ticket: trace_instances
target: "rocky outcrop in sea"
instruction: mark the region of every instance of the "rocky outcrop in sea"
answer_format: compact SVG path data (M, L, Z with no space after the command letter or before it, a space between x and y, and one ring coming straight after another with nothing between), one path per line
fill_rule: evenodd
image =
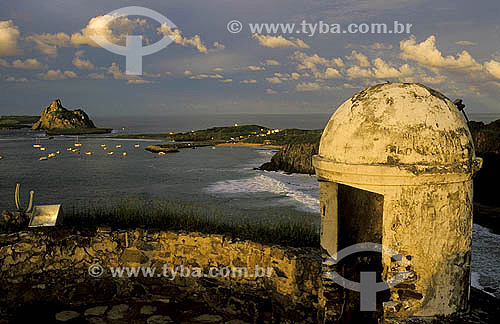
M279 171L277 170L293 173L315 174L314 168L312 165L312 156L318 153L319 146L319 142L314 144L289 144L281 147L280 151L273 156L270 162L265 163L259 167L260 170L271 171Z
M52 101L50 105L43 110L39 121L35 123L32 127L33 130L42 130L61 129L84 128L84 129L91 128L97 128L87 114L83 110L79 109L71 111L63 107L60 99Z

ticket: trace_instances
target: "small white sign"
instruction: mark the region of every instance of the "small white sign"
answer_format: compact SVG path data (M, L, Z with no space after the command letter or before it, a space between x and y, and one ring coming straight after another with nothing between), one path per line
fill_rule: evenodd
M47 205L35 206L33 210L32 216L30 220L29 227L56 226L58 216L60 211L61 205Z

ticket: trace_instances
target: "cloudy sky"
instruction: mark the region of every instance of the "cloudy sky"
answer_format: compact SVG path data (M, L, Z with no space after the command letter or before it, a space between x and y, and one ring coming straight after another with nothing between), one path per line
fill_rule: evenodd
M225 113L319 113L330 112L357 91L373 84L389 81L420 82L441 91L450 98L463 98L470 113L500 113L499 95L500 89L500 0L262 0L242 1L238 0L128 1L106 0L5 0L0 9L0 114L38 114L53 98L61 98L67 108L82 107L93 116L126 115L149 115ZM295 23L297 30L304 19L308 23L324 23L344 29L351 23L386 23L391 30L395 21L412 25L410 33L375 34L325 33L269 33L264 31L252 34L248 23ZM166 35L175 38L173 43L161 51L143 58L143 76L129 76L125 74L125 57L107 51L90 40L90 35L100 35L117 44L125 44L126 35L143 35L144 44L152 44ZM141 6L152 9L169 18L178 28L172 29L146 17L132 16L117 18L106 14L124 6ZM227 31L228 21L239 20L244 28L238 34Z

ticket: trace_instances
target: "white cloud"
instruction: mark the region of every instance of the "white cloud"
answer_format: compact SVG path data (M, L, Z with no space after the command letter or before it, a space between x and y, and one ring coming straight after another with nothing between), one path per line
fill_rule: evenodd
M366 55L363 54L353 50L350 56L346 56L346 58L350 60L354 60L358 61L360 66L362 67L366 67L370 66L370 63Z
M0 21L0 56L11 56L19 54L20 51L18 42L20 37L20 33L18 27L13 24L12 19L7 21Z
M41 34L36 34L30 35L24 38L25 40L30 41L35 43L35 47L43 54L50 56L57 56L57 47L68 47L71 41L71 37L63 32L58 33L54 34L45 33Z
M332 61L336 66L340 67L344 67L344 63L342 59L343 58L333 58Z
M78 69L93 70L95 69L95 67L93 63L86 59L82 58L83 54L84 54L83 51L79 51L75 53L75 56L72 62L74 66L78 68Z
M142 79L138 78L140 79L130 79L126 82L129 84L148 84L153 82L151 81Z
M416 69L410 68L412 73L407 73L405 76L398 79L402 82L416 83L431 84L441 84L447 80L447 76L437 73L432 74L434 75L428 75L425 70L420 69ZM449 81L448 84L454 83L454 81ZM402 67L399 69L402 70ZM438 72L440 71L435 71Z
M247 67L248 70L255 71L262 71L266 69L263 67L250 65L250 66Z
M215 73L217 74L200 74L191 76L189 79L205 79L209 78L216 79L223 79L223 76L219 74Z
M225 45L221 44L222 43L215 41L217 42L213 42L213 46L215 49L219 49L221 50L225 48Z
M457 41L456 43L457 45L468 46L475 46L476 44L476 43L469 41Z
M208 49L203 43L199 35L196 35L190 38L182 36L182 32L178 29L174 29L164 24L158 28L158 32L173 39L173 42L180 45L185 46L189 45L194 47L200 52L206 54L208 53ZM217 42L219 49L221 44Z
M151 81L142 79L140 76L132 75L127 75L124 71L120 70L119 66L114 62L113 62L110 67L106 69L107 73L112 75L113 79L118 80L126 80L130 84L151 83ZM152 74L145 72L144 71L143 76L154 77L158 77L161 75L159 74ZM91 75L95 78L101 79L102 78L99 74L89 74L89 76Z
M130 79L125 73L121 71L118 65L114 62L112 62L112 65L107 69L107 73L111 74L115 80L126 80Z
M492 61L486 62L484 64L485 68L488 73L494 77L498 79L500 79L500 62L494 61L496 60L490 60Z
M253 34L251 38L257 39L260 45L265 47L274 48L309 48L309 45L308 45L300 39L294 38L287 39L280 35L280 36Z
M33 70L40 69L45 69L48 67L45 65L41 64L38 60L34 58L29 58L31 59L27 59L24 61L18 59L12 62L12 67L22 69L35 69Z
M420 77L421 82L422 82L425 84L440 84L446 81L446 76L442 75L440 75L430 76L425 74Z
M273 74L275 75L274 76L282 79L283 80L288 80L290 76L288 73L283 73L277 72Z
M297 91L306 92L313 91L317 91L321 90L321 85L315 82L305 82L297 85L296 88Z
M278 93L278 92L272 89L267 89L264 91L268 94L269 94L273 95Z
M350 83L344 83L343 86L344 88L353 89L359 89L363 87L359 85L348 84Z
M19 78L13 77L8 77L6 80L6 81L11 82L26 82L28 81L27 78L23 77Z
M247 84L253 84L257 83L257 80L253 79L249 79L251 80L244 80L240 81L240 83Z
M325 78L325 72L322 67L326 67L326 68L335 66L342 67L344 66L343 60L341 58L337 58L329 59L321 57L317 54L309 55L302 52L297 51L290 57L294 60L298 62L297 67L298 70L309 70L313 73L316 78ZM329 71L329 77L331 77L335 74L334 69Z
M434 34L421 43L416 43L416 39L413 35L407 40L400 41L400 48L402 52L400 55L404 60L413 60L428 68L437 68L460 69L468 71L475 70L481 70L482 66L465 50L455 56L448 56L444 57L440 51L436 47L436 39Z
M337 69L328 67L322 77L326 79L341 78L342 76L338 70Z
M58 80L71 78L75 78L78 76L75 72L67 70L63 72L61 70L57 69L58 70L50 70L44 73L41 73L37 75L42 79L49 80Z
M142 75L145 76L152 78L159 78L163 75L160 73L155 73L143 72ZM167 75L169 74L167 73L166 73Z
M372 78L373 76L372 71L368 69L363 69L358 66L353 66L353 67L348 68L346 72L348 77L351 78Z
M291 58L299 62L298 69L300 70L304 69L308 69L314 72L316 69L316 65L322 65L327 66L331 63L328 59L321 57L317 54L309 55L303 52L296 51L291 57Z
M275 77L268 77L270 78L266 78L266 81L270 82L268 83L277 84L281 83L283 82L279 79L281 78Z
M138 18L130 19L127 17L119 17L116 15L105 15L92 18L87 25L81 31L71 35L71 43L76 46L87 44L94 47L100 47L89 36L100 36L104 37L109 41L116 44L124 44L126 35L131 34L136 29L145 25L146 21Z
M377 57L373 62L374 68L373 70L375 78L398 78L411 75L413 72L412 68L408 64L404 64L399 70L391 66L382 59Z
M374 50L389 50L393 48L393 45L389 44L385 44L380 42L378 42L368 45L361 45L362 48L366 48Z
M280 64L281 63L276 60L270 59L266 60L265 63L266 65L275 66L279 66Z

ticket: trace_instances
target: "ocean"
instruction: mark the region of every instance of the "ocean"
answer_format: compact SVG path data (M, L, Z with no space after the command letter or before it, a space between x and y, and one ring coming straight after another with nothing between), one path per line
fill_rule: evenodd
M0 192L0 210L15 209L14 192L16 183L21 183L21 201L26 204L29 190L35 190L35 204L63 204L63 209L94 204L102 204L122 198L137 197L144 199L166 199L191 203L196 206L217 209L231 222L243 217L257 220L272 221L280 217L320 225L318 184L315 177L307 175L291 175L279 172L266 172L252 169L270 160L276 149L258 147L228 146L207 147L182 150L178 153L161 156L145 151L144 147L157 142L149 140L116 139L109 136L80 136L78 140L82 145L80 155L67 150L78 139L74 136L57 136L51 140L42 133L25 130L0 130ZM137 117L93 118L98 127L111 127L115 129L112 135L131 133L164 133L238 124L255 124L275 128L298 128L307 129L324 128L331 114L303 115L261 115L203 115L159 117ZM474 286L484 288L500 297L500 261L499 236L480 226L474 224L472 277ZM57 152L56 157L45 161L39 161L40 157ZM46 151L33 148L37 138ZM106 145L108 149L103 151L102 144ZM93 152L89 156L83 152ZM484 118L485 122L492 121Z

